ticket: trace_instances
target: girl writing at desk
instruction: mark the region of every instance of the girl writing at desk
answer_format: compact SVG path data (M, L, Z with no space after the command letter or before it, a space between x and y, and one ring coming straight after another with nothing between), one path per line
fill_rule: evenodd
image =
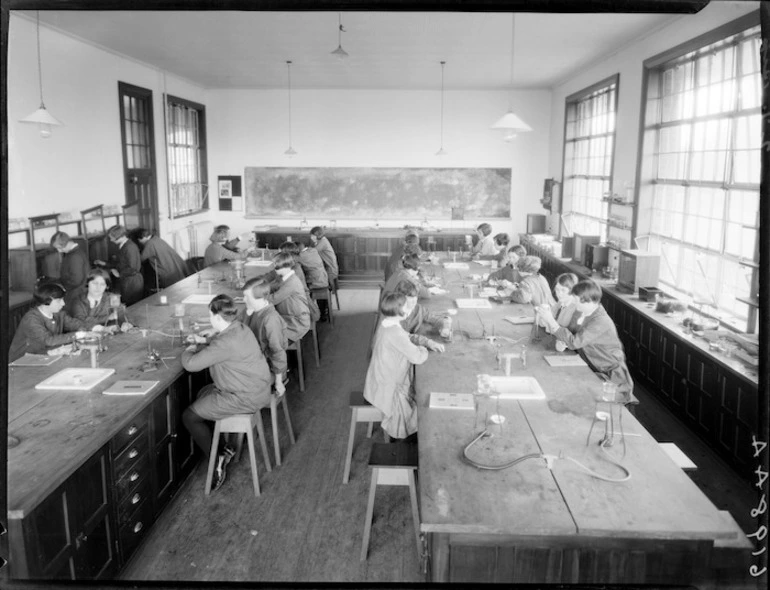
M592 370L607 380L617 384L617 400L623 400L623 403L638 403L638 399L633 394L633 381L627 368L623 346L619 339L615 325L600 302L602 294L600 286L592 280L582 280L573 287L571 292L576 299L575 308L580 314L575 323L577 328L574 334L555 319L550 306L542 305L536 310L550 332L568 348L576 351Z

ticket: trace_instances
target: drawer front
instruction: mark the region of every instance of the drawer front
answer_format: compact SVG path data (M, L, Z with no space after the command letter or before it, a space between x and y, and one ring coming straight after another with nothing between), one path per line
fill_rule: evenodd
M120 478L116 477L115 492L116 490L116 503L120 503L130 494L134 491L148 478L150 473L148 456L145 454L139 457L137 463L130 463Z
M128 494L118 505L118 525L119 527L129 522L143 503L149 501L151 497L151 493L150 478L145 478L139 486ZM149 525L149 522L144 523Z
M142 460L146 460L148 455L148 441L146 435L129 445L118 455L113 460L113 465L115 477L115 482L121 479Z
M152 503L147 499L138 506L137 509L125 523L119 526L119 539L122 558L124 564L128 559L142 540L152 524Z
M145 410L125 426L121 430L112 440L112 447L114 455L120 454L126 446L146 435L148 429L149 411Z

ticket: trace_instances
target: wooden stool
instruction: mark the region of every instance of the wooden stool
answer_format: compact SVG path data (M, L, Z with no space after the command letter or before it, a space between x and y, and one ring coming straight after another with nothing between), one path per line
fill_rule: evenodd
M238 441L236 453L234 460L239 461L242 450L243 435L246 435L249 451L254 491L256 496L260 495L254 438L254 426L257 428L267 471L271 472L271 466L266 444L264 430L261 418L261 410L253 414L238 414L216 421L213 436L205 487L205 494L210 495L213 474L217 457L218 445L221 434L232 433L240 434Z
M666 442L664 443L658 443L660 448L675 462L678 467L685 471L692 471L697 469L697 465L688 458L674 442Z
M420 559L420 536L419 529L420 523L418 502L416 488L416 474L418 467L418 452L417 445L408 443L378 443L373 445L368 464L373 468L370 486L365 527L361 555L361 561L366 560L368 551L376 489L377 485L400 485L409 487L417 552Z
M295 444L295 438L290 418L286 396L286 392L280 395L273 390L270 397L270 409L275 458L277 467L281 465L281 458L279 441L278 420L278 406L281 405L283 406L285 420L291 444Z
M329 322L332 328L334 324L332 303L331 298L332 294L331 287L326 288L310 289L311 297L316 301L320 301L322 300L327 302L326 305L328 312Z
M290 341L287 347L286 351L295 351L297 356L298 372L299 384L301 393L305 391L304 382L304 362L302 348L302 342L307 335L311 334L313 341L315 353L316 365L317 369L320 365L320 354L316 326L316 322L312 322L310 330L298 341Z
M351 421L343 479L343 484L348 484L352 459L356 425L360 422L368 422L367 438L371 438L375 421L379 422L383 420L383 415L381 411L370 404L363 396L363 392L359 391L355 391L350 394Z

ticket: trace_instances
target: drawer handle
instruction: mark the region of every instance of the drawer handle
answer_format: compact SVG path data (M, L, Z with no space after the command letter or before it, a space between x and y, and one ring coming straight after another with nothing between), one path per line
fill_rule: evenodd
M127 433L129 436L133 436L134 435L138 432L138 428L134 425L131 425L128 430Z
M135 472L132 473L129 478L130 482L135 482L139 477L139 473L135 471Z
M141 495L138 493L137 493L132 497L131 502L133 504L137 504L141 499Z
M132 448L128 455L129 458L132 459L138 456L139 452L136 448Z
M142 530L143 526L142 522L137 522L133 528L133 532L136 533L140 532Z

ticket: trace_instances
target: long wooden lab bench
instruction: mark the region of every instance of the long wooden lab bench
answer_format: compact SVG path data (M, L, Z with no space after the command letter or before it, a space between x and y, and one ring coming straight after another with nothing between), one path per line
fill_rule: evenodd
M540 341L530 342L531 324L515 325L503 319L507 316L533 315L532 306L493 302L491 309L459 309L453 320L454 336L443 354L431 353L427 362L415 368L419 426L419 481L422 530L429 559L429 581L437 582L700 584L710 580L714 542L737 537L734 529L725 524L717 509L623 405L602 402L602 381L586 366L551 367L545 360L545 353L568 358L574 352L555 353L553 337L544 333ZM526 343L526 366L513 357L510 375L533 377L545 393L545 399L504 399L478 410L430 407L431 393L473 393L477 388L477 374L503 375L504 364L497 361L497 353L516 352ZM449 292L423 303L433 312L456 308L455 299L469 297L462 284L490 269L472 262L466 271L433 268ZM463 450L485 427L493 434L468 448L468 455L480 463L499 466L531 454L535 456L501 470L481 470L463 459ZM609 427L615 443L604 451L598 444ZM631 478L618 483L599 478L624 479L625 472L613 462L625 467ZM501 425L489 419L494 412L506 418ZM598 411L612 416L612 420L596 421Z
M125 316L135 326L152 329L145 338L139 330L106 337L107 350L98 354L98 367L114 368L116 373L89 391L37 390L35 385L65 368L90 368L89 352L61 358L47 367L8 367L9 416L8 481L8 511L11 579L112 579L128 559L196 463L196 448L181 420L182 414L208 379L208 372L188 373L181 367L180 319L173 317L175 306L192 293L208 294L208 284L194 275L126 309ZM149 380L159 382L147 395L107 396L101 391L119 380ZM233 291L221 280L232 273L225 263L200 271L201 279L212 279L212 293ZM186 305L181 324L187 334L195 322L208 322L207 305ZM156 370L144 373L142 369L151 348L161 357ZM169 305L160 305L160 294L167 296Z

